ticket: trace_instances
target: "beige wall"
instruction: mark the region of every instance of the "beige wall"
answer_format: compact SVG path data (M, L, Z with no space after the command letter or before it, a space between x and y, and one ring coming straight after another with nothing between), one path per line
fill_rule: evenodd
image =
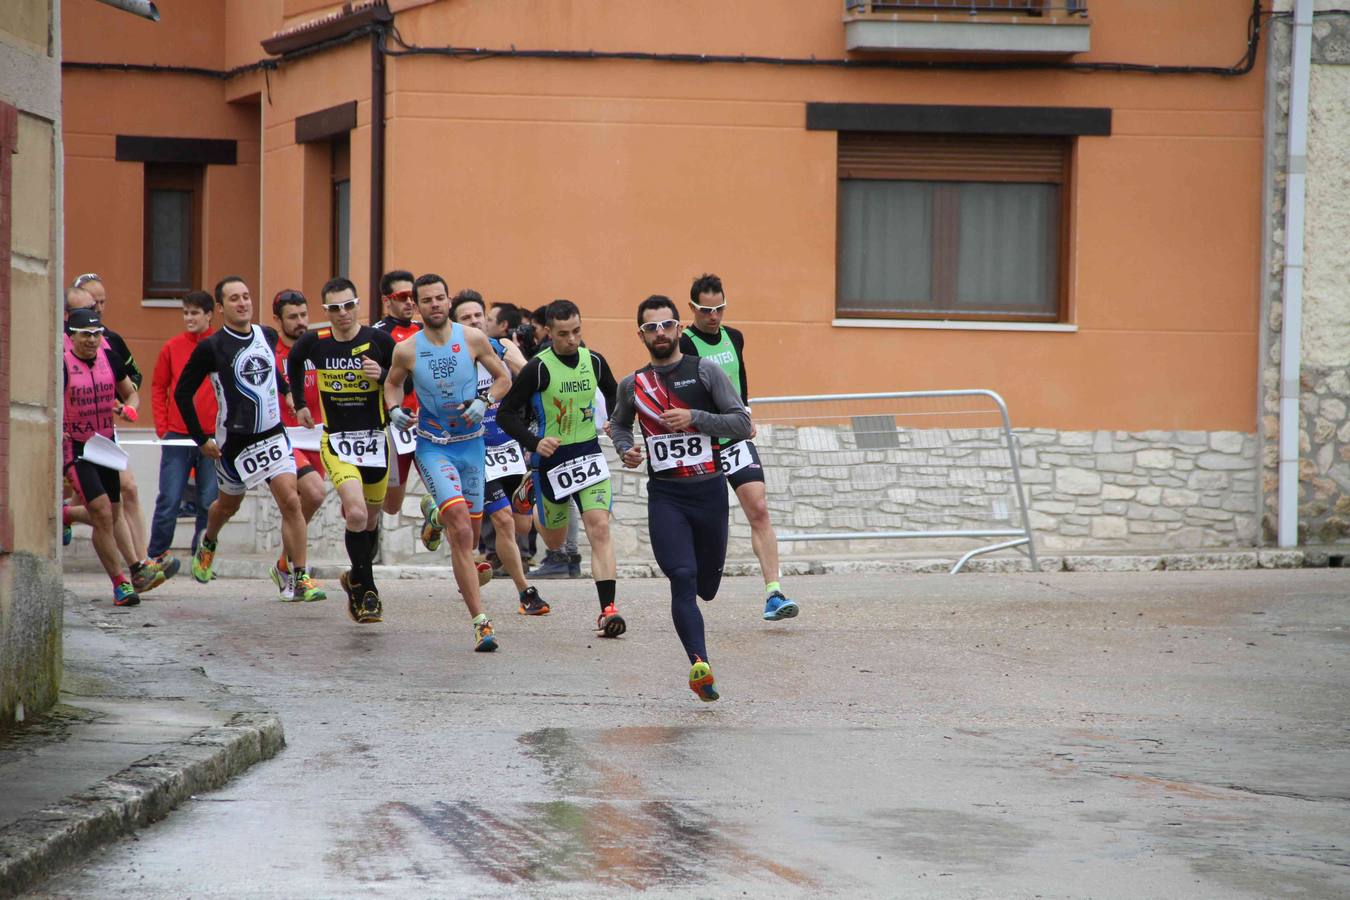
M0 99L19 111L9 178L9 204L9 290L0 303L8 306L8 354L0 362L9 381L9 402L0 411L8 425L8 441L0 444L0 488L12 527L0 529L0 725L0 731L23 715L49 707L58 697L61 669L62 594L59 567L59 437L60 433L57 304L60 275L62 150L59 114L59 24L54 0L5 0L0 9Z

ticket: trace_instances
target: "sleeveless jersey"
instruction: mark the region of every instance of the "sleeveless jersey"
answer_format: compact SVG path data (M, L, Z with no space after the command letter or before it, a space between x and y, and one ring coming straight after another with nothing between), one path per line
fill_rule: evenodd
M741 363L731 338L726 328L720 328L718 342L710 343L693 328L685 328L683 334L693 342L699 357L706 358L715 363L727 374L733 386L738 388L741 384Z
M681 408L717 412L712 395L698 377L699 357L685 355L670 372L658 373L650 364L634 373L634 398L639 426L644 437L676 433L702 434L692 427L678 430L669 428L660 419L661 413L671 408ZM720 459L716 439L704 435L712 451L711 462L688 465L680 462L673 468L657 471L652 468L648 459L648 475L658 479L677 479L695 476L705 476L720 472Z
M503 432L497 423L496 416L500 403L490 404L482 420L486 447L495 447L510 442L511 438ZM485 394L492 386L494 379L484 366L477 364L477 394ZM489 338L490 345L500 360L504 358L505 348L497 338Z
M64 403L64 434L71 440L84 443L95 434L114 439L113 411L116 398L116 378L109 356L110 349L106 340L101 341L94 361L90 362L76 357L70 337L64 337L64 362L67 375Z
M540 438L554 437L559 439L562 446L596 440L595 407L598 385L589 350L584 347L578 348L579 361L574 369L559 360L551 347L539 353L536 357L549 372L549 384L535 396L535 418L544 425Z
M477 374L462 325L455 323L451 326L448 342L441 347L430 342L425 331L419 331L414 338L416 359L411 376L419 400L418 433L433 440L460 440L478 436L483 433L482 425L469 426L462 416L462 405L477 395Z

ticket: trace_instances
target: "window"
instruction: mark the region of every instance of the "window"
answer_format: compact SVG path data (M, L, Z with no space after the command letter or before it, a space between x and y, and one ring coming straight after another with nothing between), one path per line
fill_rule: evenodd
M147 299L176 299L201 284L201 195L202 167L193 165L146 163L145 175L143 297Z
M347 133L332 140L332 198L331 215L332 231L331 272L336 276L349 277L351 189L350 176L350 142Z
M1070 146L1068 138L839 132L837 315L844 317L987 319L1056 322L1062 318L1067 215L1065 188Z

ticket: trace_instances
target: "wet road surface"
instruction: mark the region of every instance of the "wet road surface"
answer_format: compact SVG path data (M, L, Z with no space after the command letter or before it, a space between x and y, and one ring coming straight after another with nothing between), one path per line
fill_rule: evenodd
M475 655L466 614L451 585L420 580L384 583L385 623L358 627L345 616L345 599L290 605L275 602L269 581L173 581L129 611L84 602L80 613L118 637L127 659L159 660L183 661L282 717L289 746L276 758L45 885L38 897L333 896L680 896L1194 897L1347 896L1350 886L1350 572L1266 571L1182 573L808 577L787 583L804 612L790 623L762 623L755 579L730 579L704 612L722 701L704 705L689 691L663 580L620 582L620 603L631 630L616 642L591 637L598 605L589 581L540 582L555 613L539 620L515 615L508 582L485 589L503 649ZM103 597L105 583L73 576L66 584L81 597Z

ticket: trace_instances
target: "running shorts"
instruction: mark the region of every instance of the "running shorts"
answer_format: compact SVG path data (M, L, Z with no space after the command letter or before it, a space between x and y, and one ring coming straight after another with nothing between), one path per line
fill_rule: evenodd
M484 511L489 515L511 505L513 494L525 476L517 474L490 481L486 484L485 491Z
M329 446L329 435L325 432L321 438L319 454L322 464L327 470L329 478L335 489L352 480L359 479L362 485L364 498L367 504L374 505L382 504L387 491L389 472L388 467L376 467L358 466L339 459Z
M311 472L317 472L321 479L327 475L321 455L321 452L316 450L304 450L297 448L293 448L293 454L295 462L297 478L302 478Z
M408 477L414 458L415 454L411 453L400 455L392 453L393 449L391 445L391 459L388 472L388 486L393 487L406 486L408 482Z
M744 484L765 481L763 469L755 444L750 439L744 442L749 452L750 462L742 468L727 476L727 482L734 491Z
M239 458L246 450L278 433L282 435L288 449L292 449L289 438L283 426L279 425L272 430L256 435L229 435L221 449L221 457L214 462L217 471L219 492L233 496L240 496L246 493L245 480L240 471ZM268 483L280 474L296 474L294 453L288 453L284 461L279 464L277 473L267 479Z
M466 504L471 518L480 518L483 512L484 490L484 467L485 445L481 437L440 445L419 437L414 455L419 474L441 512L458 503Z

